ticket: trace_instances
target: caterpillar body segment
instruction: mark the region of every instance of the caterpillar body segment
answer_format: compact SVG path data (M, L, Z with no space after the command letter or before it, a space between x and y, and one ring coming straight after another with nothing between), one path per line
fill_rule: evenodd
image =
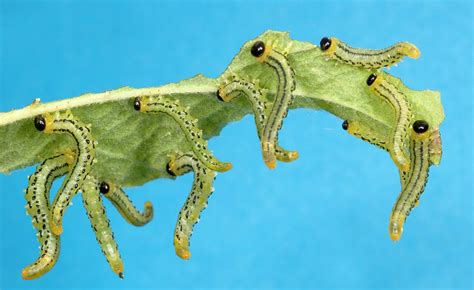
M29 184L25 196L27 203L26 208L27 212L32 218L33 225L37 232L37 237L40 244L40 255L37 260L22 270L22 278L28 280L35 279L40 277L52 269L59 257L60 251L60 238L52 232L50 225L51 215L49 201L49 196L52 184L54 180L68 173L71 165L74 161L74 154L62 154L47 159L38 166L34 174L29 177Z
M393 208L389 224L389 233L390 237L393 241L397 241L401 238L405 221L411 211L417 204L421 195L424 191L427 181L429 173L429 168L431 164L430 159L430 132L415 129L416 121L414 124L414 128L411 133L410 148L410 169L407 175L405 185L400 194ZM426 126L426 130L428 130L428 126Z
M261 140L264 126L267 118L268 110L268 103L264 98L261 90L253 83L242 80L234 79L234 80L221 86L218 92L218 96L225 102L229 102L236 97L244 95L250 103L255 117L255 122L259 139ZM284 149L277 144L275 146L275 155L277 160L285 162L290 162L296 160L299 156L297 151L289 151Z
M397 166L402 171L408 171L410 166L409 162L410 162L407 152L406 147L408 139L409 139L408 134L413 117L411 106L407 100L406 96L393 85L387 81L381 76L371 74L367 80L367 84L374 93L390 104L395 113L395 125L391 133L390 146L391 147L390 154Z
M139 211L132 202L129 197L121 188L114 184L110 183L102 182L99 187L100 192L112 203L126 221L131 224L137 226L142 226L146 224L152 220L153 216L153 207L150 201L145 202L143 213Z
M208 168L220 172L224 172L230 170L232 167L232 163L222 162L215 158L208 148L207 141L202 136L202 132L197 125L198 120L191 116L186 108L180 105L179 101L172 101L162 96L150 96L148 97L143 97L135 100L134 105L135 109L141 112L152 113L163 113L168 115L174 119L178 123L192 147L195 154Z
M213 186L213 182L217 174L212 170L208 168L192 153L187 153L172 158L168 165L170 173L177 175L181 175L194 170L194 179L192 189L179 213L177 222L175 228L173 243L175 248L176 254L183 259L189 259L191 255L190 248L190 239L193 232L193 227L199 220L200 214L203 209L207 207L208 199L214 190Z
M260 62L264 63L272 68L276 73L278 84L275 98L267 119L263 128L261 142L263 159L269 169L274 169L276 166L276 155L275 157L276 146L278 142L278 133L282 126L283 121L286 116L294 97L292 94L296 87L294 70L290 66L288 60L285 55L273 49L271 45L266 45L261 41L256 41L252 47L250 53Z
M98 181L89 175L82 187L82 195L83 203L92 227L96 235L96 238L100 246L102 251L108 262L112 270L121 278L123 278L123 264L114 235L111 229L101 197Z
M35 119L35 126L39 131L43 131L48 134L67 134L72 137L76 145L74 149L76 153L74 162L72 166L71 170L67 176L53 202L52 209L51 227L54 234L59 235L62 233L62 219L66 210L70 203L72 198L76 195L84 180L91 170L92 165L94 161L95 151L95 142L89 127L76 119L69 113L60 114L60 112L53 115L37 116Z
M370 49L355 48L350 46L336 38L329 38L325 37L321 39L320 46L321 50L323 50L326 56L337 61L358 67L362 67L368 69L377 69L391 66L401 61L406 56L416 59L420 56L420 52L416 46L407 42L401 42L393 45L387 48L378 50Z

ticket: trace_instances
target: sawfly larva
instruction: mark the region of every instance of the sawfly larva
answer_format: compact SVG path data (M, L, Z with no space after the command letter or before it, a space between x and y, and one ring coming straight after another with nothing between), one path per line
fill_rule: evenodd
M55 133L59 134L66 133L70 135L75 141L75 159L71 170L62 185L53 203L52 207L51 228L54 234L59 235L62 233L62 219L66 210L70 203L72 198L76 195L84 180L90 171L94 160L95 152L95 142L88 126L77 120L69 113L64 114L56 113L53 115L40 115L35 118L34 123L37 130L47 133Z
M278 133L282 126L283 120L287 114L294 97L292 93L295 89L296 85L295 80L295 74L293 70L290 66L287 57L283 54L277 51L270 45L265 46L264 42L260 41L256 41L251 48L250 52L258 61L266 64L272 68L276 73L278 84L274 101L263 128L261 141L263 158L265 163L270 169L274 169L276 166L276 159L275 152L278 141Z
M207 207L208 199L213 192L213 184L216 174L214 171L208 168L193 154L189 153L183 155L173 156L167 166L167 170L170 175L178 176L194 170L194 179L191 191L185 203L180 211L176 225L173 242L175 249L177 255L183 259L189 259L191 255L189 248L190 240L193 230L194 225L199 221L200 214L203 209Z
M410 43L406 42L400 42L385 49L375 50L371 49L353 48L336 38L331 38L323 37L320 42L320 47L326 56L337 61L358 67L362 67L368 69L378 69L384 67L388 67L401 61L403 57L407 56L416 60L419 57L420 53L417 47Z
M102 194L112 203L126 221L131 224L137 226L142 226L146 224L152 220L153 216L153 207L150 201L145 202L145 208L143 212L141 212L137 209L128 196L121 188L114 184L105 182L101 182L99 189Z
M68 173L70 168L74 161L74 154L62 154L47 159L38 166L34 174L29 177L29 184L25 196L27 203L26 208L27 212L32 218L33 227L37 230L37 237L40 244L40 255L37 260L22 270L22 278L28 280L34 279L38 278L51 270L58 260L60 251L60 237L54 234L51 230L50 224L51 216L49 201L49 197L52 184L54 180Z
M254 83L236 79L220 87L217 93L217 97L222 101L229 102L237 96L244 95L250 103L255 117L255 122L259 139L261 140L263 128L266 120L268 102L264 98L262 92ZM288 162L295 161L298 157L298 151L288 151L282 148L277 143L275 146L275 156L279 161Z
M208 167L215 171L224 172L229 170L233 167L231 163L218 161L209 150L207 140L203 139L201 130L197 125L198 120L190 115L188 109L180 105L179 101L172 101L162 96L149 96L147 97L137 98L134 102L134 107L137 111L149 113L163 113L168 115L174 119L177 122L184 133L188 141L191 145L196 156Z
M380 76L371 73L367 80L367 84L373 92L391 105L395 113L395 125L391 134L390 146L391 146L390 154L397 166L402 171L408 171L410 165L406 150L406 143L408 139L408 131L413 117L411 108L406 96L393 85Z

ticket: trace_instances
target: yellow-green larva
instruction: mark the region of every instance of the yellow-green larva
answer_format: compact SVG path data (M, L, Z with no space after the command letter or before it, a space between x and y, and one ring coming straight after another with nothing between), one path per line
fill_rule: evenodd
M415 59L419 58L420 52L416 46L407 42L401 42L384 49L376 50L371 49L353 48L336 38L331 38L323 37L320 42L320 48L329 58L334 59L340 62L368 69L378 69L384 67L388 67L401 61L406 56Z
M194 225L199 221L200 214L203 209L207 207L208 199L213 192L213 184L216 174L214 171L208 168L192 153L188 153L176 156L173 156L167 166L167 170L170 175L177 176L182 175L190 171L194 171L194 179L191 191L185 203L180 211L176 225L173 242L175 249L177 255L183 259L189 259L191 255L189 248L190 239L192 234Z
M40 255L37 260L22 270L22 278L28 280L34 279L38 278L51 270L59 258L60 248L60 237L54 234L51 230L50 225L51 215L49 201L50 190L54 180L68 173L71 165L74 161L74 154L62 154L47 159L38 166L34 174L29 177L29 184L25 196L27 203L26 208L27 212L32 218L33 227L37 230L37 237L40 244Z
M406 143L408 139L408 132L413 116L410 104L407 99L406 96L393 85L380 76L371 73L367 80L367 84L374 93L391 105L395 113L395 124L392 130L390 144L391 150L389 151L393 160L401 171L408 171L410 164L406 149Z
M56 113L53 115L36 116L34 124L36 128L40 131L51 134L61 134L66 133L72 137L75 143L75 159L70 172L66 177L53 203L51 213L52 211L51 225L52 231L57 235L62 234L62 219L66 209L69 205L71 200L77 193L85 178L89 173L93 164L95 153L95 142L90 130L90 128L75 118L69 113L62 114Z
M422 120L418 120L413 123L410 144L410 157L411 159L410 166L405 184L393 208L389 224L389 233L391 240L398 241L401 237L403 230L404 223L411 211L416 205L425 188L429 173L430 161L430 149L429 147L431 142L430 137L429 126L427 122Z
M88 176L85 181L82 187L82 195L83 203L92 227L96 235L96 238L100 246L102 251L108 262L112 270L121 278L123 278L123 264L114 235L111 229L109 220L107 218L105 209L103 205L99 188L99 182L91 176Z
M292 93L295 89L296 85L295 78L295 74L288 61L285 55L272 48L271 44L266 46L262 41L256 41L251 48L251 53L258 61L266 64L272 68L275 72L277 77L278 83L276 94L272 107L269 113L263 129L261 141L263 158L265 163L270 169L274 169L276 166L276 159L275 152L278 141L278 133L282 126L283 120L287 114L294 97Z
M147 97L137 98L134 103L134 107L137 111L149 113L163 113L168 115L174 119L178 123L192 147L195 154L205 165L213 170L220 172L224 172L230 170L232 167L232 163L222 162L215 158L208 148L207 140L202 137L202 131L197 125L198 120L190 115L188 109L180 105L179 101L172 101L162 96L149 96Z
M261 140L263 128L265 124L266 119L268 103L264 98L262 92L254 83L236 79L221 86L218 92L218 98L226 102L229 102L237 96L244 95L251 104L254 115L259 139ZM285 162L290 162L296 160L298 157L298 151L288 151L282 148L277 143L275 146L275 155L278 160Z
M144 208L145 208L143 212L141 212L137 209L128 196L121 188L116 185L109 182L101 182L99 189L102 194L108 199L109 199L125 220L129 223L136 226L142 226L146 224L152 220L153 216L153 207L150 201L145 202Z

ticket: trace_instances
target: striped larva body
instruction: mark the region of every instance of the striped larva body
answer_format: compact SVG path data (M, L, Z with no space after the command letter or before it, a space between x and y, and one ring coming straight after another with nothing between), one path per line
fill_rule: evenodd
M51 187L54 180L68 173L71 165L74 160L74 154L62 154L47 159L38 166L34 174L29 177L29 184L25 196L27 203L26 209L28 214L32 217L33 226L37 231L37 237L40 244L40 256L36 261L23 269L22 274L22 278L28 280L35 279L43 275L52 269L59 257L60 249L60 237L56 235L51 231L50 224L51 217L49 201L49 196Z
M261 141L262 137L262 132L267 118L268 110L267 111L268 102L263 98L262 92L254 83L241 80L234 80L220 87L218 94L219 98L226 102L229 102L237 96L244 95L251 104L253 112L254 113L258 136ZM279 161L288 162L295 161L298 157L298 151L288 151L282 148L277 144L275 144L275 156Z
M207 207L208 199L213 192L213 184L216 174L214 171L208 168L193 154L187 153L172 158L168 165L167 169L170 174L178 176L194 170L194 179L191 191L185 203L180 211L176 225L173 242L175 249L177 255L183 259L189 259L191 255L189 248L189 244L194 225L199 221L200 214L203 209Z
M111 229L101 197L98 180L88 175L82 187L82 195L83 203L92 227L96 235L96 238L100 246L102 251L108 262L112 270L121 278L123 278L123 264L114 235Z
M179 104L179 101L172 101L162 96L151 96L147 97L137 98L134 103L134 108L140 112L153 113L163 113L168 115L174 119L179 125L191 145L196 156L209 168L216 171L223 172L230 170L232 167L232 163L222 162L215 158L208 148L207 140L203 138L201 129L197 125L197 119L191 116L187 109Z
M420 53L417 47L410 43L406 42L401 42L384 49L376 50L371 49L353 48L336 38L329 38L325 37L321 39L320 46L321 50L323 50L325 55L334 60L354 66L369 69L378 69L384 67L388 67L401 61L406 56L415 59L419 57Z
M401 237L403 230L404 223L413 208L416 206L419 199L425 188L429 173L430 161L430 133L428 130L428 123L421 120L419 120L414 122L411 134L410 147L410 159L411 157L410 167L405 184L393 208L392 213L390 218L389 229L390 238L395 241L398 241Z
M137 209L128 196L121 188L114 184L105 182L102 182L99 187L100 191L115 207L126 221L131 224L137 226L142 226L146 224L152 220L153 216L153 207L151 202L147 201L144 206L144 210L145 211L141 212Z
M391 105L395 113L395 125L391 134L390 146L391 146L390 154L397 166L402 171L408 171L410 165L406 150L406 143L408 139L408 131L413 117L411 107L405 95L401 92L393 85L387 81L381 76L371 74L367 80L367 84L373 92Z
M70 203L72 198L76 195L78 190L84 181L85 177L89 174L94 160L95 152L95 142L88 126L77 120L69 113L61 114L57 113L53 115L37 116L35 119L35 127L39 130L51 134L59 134L66 133L70 135L75 142L75 159L71 169L60 189L53 203L51 213L52 211L51 225L52 231L57 235L62 234L62 219L66 210Z
M342 127L345 130L350 134L360 139L378 147L390 153L391 148L389 145L388 137L377 134L376 131L364 125L357 121L349 121L347 120L343 122ZM402 188L403 188L406 179L407 171L403 171L399 169L400 181Z
M262 41L256 41L251 48L251 53L258 61L266 64L272 68L276 73L278 84L275 98L267 119L263 127L261 139L263 160L270 169L274 169L276 166L276 159L275 152L278 141L278 133L282 126L283 120L287 114L294 97L292 94L296 86L295 79L295 74L293 70L290 66L288 60L285 55L275 50L268 44L266 48Z

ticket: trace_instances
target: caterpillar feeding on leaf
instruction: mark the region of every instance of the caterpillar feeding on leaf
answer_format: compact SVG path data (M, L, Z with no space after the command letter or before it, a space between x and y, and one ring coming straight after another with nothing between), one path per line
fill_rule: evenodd
M348 45L336 38L331 38L323 37L320 42L320 47L326 56L337 61L358 67L362 67L368 69L378 69L384 67L388 67L401 61L406 56L416 59L420 56L420 52L416 46L407 42L401 42L384 49L376 50L370 49L354 48Z
M61 114L57 112L53 115L40 115L35 118L34 123L36 129L48 134L61 134L65 133L71 136L75 143L74 151L76 152L74 161L71 170L64 181L53 203L52 207L51 228L54 234L59 235L62 233L62 219L66 210L70 203L72 198L76 195L84 180L90 171L94 160L96 143L94 140L89 127L77 120L69 113Z
M401 238L405 221L411 211L416 205L425 188L429 173L429 168L431 164L430 157L430 153L431 135L429 129L429 124L423 120L418 120L413 123L410 144L410 166L404 186L392 210L389 225L389 235L392 240L397 241Z
M114 184L105 182L102 182L99 187L100 192L114 205L125 220L129 223L136 226L142 226L146 224L152 220L153 216L153 207L151 202L147 201L144 206L144 210L145 211L141 212L137 209L128 196L121 188Z
M391 149L389 151L393 160L401 171L408 171L410 165L406 150L406 144L408 137L408 132L413 116L411 107L405 95L393 85L380 76L371 73L366 82L369 87L373 92L391 105L395 113L395 125L392 131L390 143Z
M172 101L162 96L147 96L149 97L136 98L134 102L134 107L137 111L149 113L163 113L168 115L174 119L179 125L184 133L186 138L191 145L195 154L205 165L213 170L220 172L224 172L230 170L232 167L232 163L222 162L216 159L208 149L207 141L202 136L202 132L197 125L198 120L190 115L188 109L180 105L179 101Z
M49 201L49 196L51 187L54 180L68 173L70 168L74 161L74 153L70 153L58 155L47 159L38 166L34 174L29 177L29 184L25 196L27 203L26 208L27 212L32 218L33 227L37 230L37 237L40 244L40 255L37 260L22 270L22 278L27 280L36 279L51 270L58 260L60 251L60 237L53 233L50 226L51 215Z
M291 93L296 89L295 74L288 61L286 56L276 50L269 44L265 45L263 41L256 41L250 49L251 55L255 57L258 61L266 64L272 68L276 74L278 83L276 93L273 104L263 128L261 136L262 153L265 164L271 169L276 168L276 159L275 152L278 141L278 133L282 126L283 120L287 114L294 97Z
M207 203L210 196L214 191L213 184L216 174L214 171L208 168L192 153L188 153L180 155L173 155L167 166L167 172L173 176L178 176L194 170L194 179L192 189L179 213L177 222L175 228L173 243L175 248L176 254L183 259L189 259L191 255L189 248L190 240L193 230L194 225L199 221L200 214L203 209L207 207Z
M255 122L259 139L262 140L262 133L266 120L268 103L264 98L261 90L253 83L242 80L234 79L234 80L221 86L217 92L217 98L225 102L229 102L235 98L243 94L251 104L252 109L255 117ZM288 162L295 161L298 157L298 151L288 151L282 148L277 143L275 146L275 156L279 161Z
M99 182L92 176L88 176L85 181L82 187L82 195L83 203L92 227L96 235L96 238L100 246L102 251L108 262L111 268L120 278L124 278L123 271L123 264L114 235L111 229L101 197L99 186Z

